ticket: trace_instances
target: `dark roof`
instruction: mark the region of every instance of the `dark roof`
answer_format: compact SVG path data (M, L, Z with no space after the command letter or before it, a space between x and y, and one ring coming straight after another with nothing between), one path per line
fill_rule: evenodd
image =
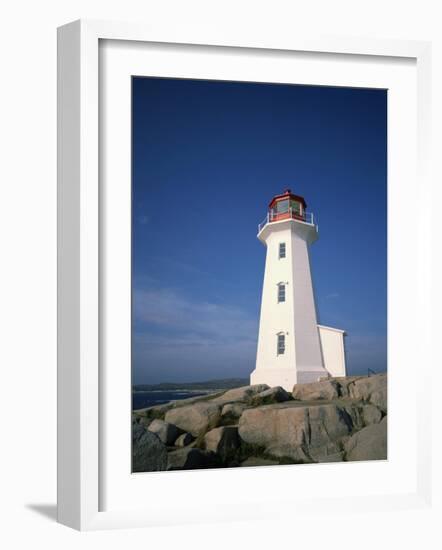
M269 208L271 208L275 202L280 200L289 198L297 201L302 203L305 209L306 207L307 209L307 205L304 198L298 195L293 194L290 189L285 189L284 193L274 196L269 204Z

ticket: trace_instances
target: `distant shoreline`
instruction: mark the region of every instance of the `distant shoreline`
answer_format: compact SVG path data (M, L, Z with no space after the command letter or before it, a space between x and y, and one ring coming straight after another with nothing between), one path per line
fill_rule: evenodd
M208 397L217 391L213 389L198 390L177 389L173 390L150 390L132 391L132 411L145 408L165 404L172 401L180 401L184 399L188 399L201 396L204 397Z
M204 396L214 393L248 385L250 380L243 378L231 378L229 379L220 379L197 382L185 382L173 383L165 382L157 384L137 384L132 386L132 410L136 410L148 407L165 404L171 401L178 401L195 397Z
M171 392L173 391L204 392L224 390L244 386L249 384L249 378L230 378L228 379L217 379L198 382L180 382L176 383L172 382L164 382L156 384L134 384L132 387L132 393L163 391Z
M203 389L205 388L198 389L178 388L176 389L168 389L167 391L171 393L179 393L183 392L188 393L210 393L223 390L226 388ZM161 389L149 390L140 390L132 389L132 393L140 394L145 393L164 393L165 390Z

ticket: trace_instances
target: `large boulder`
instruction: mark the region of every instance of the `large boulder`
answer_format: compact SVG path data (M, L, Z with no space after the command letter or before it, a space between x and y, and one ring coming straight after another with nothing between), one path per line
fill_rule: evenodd
M238 402L239 403L229 403L225 404L222 408L222 419L224 423L228 422L232 422L237 423L238 418L240 417L243 411L247 408L246 404Z
M353 431L359 430L369 425L379 423L383 416L382 412L375 406L369 403L348 403L344 400L338 401L340 407L345 410L351 418L353 426Z
M194 439L194 438L191 434L186 432L182 434L178 437L174 443L175 447L184 447L190 444L191 444Z
M173 445L175 441L182 431L174 425L160 419L154 419L147 427L148 431L155 433L164 444L169 446Z
M144 472L165 470L167 466L167 451L165 446L155 434L145 429L145 427L139 424L133 424L132 429L132 468L133 472Z
M239 420L239 435L247 444L265 449L266 454L278 457L288 457L296 461L306 462L326 460L326 456L341 454L341 446L339 440L349 435L353 428L353 421L345 408L330 404L311 406L287 406L271 405L245 410Z
M176 450L168 453L167 462L167 469L170 470L197 469L216 467L220 465L218 457L212 453L197 448L188 447Z
M349 386L356 380L360 379L360 376L348 376L344 377L337 377L330 379L337 384L339 392L339 397L343 399L350 398Z
M137 415L133 413L132 416L132 424L139 424L143 426L147 429L150 424L152 421L152 419L145 417L141 416L137 416Z
M346 460L351 461L378 460L383 460L387 459L387 416L385 416L380 423L368 426L357 432L349 438L345 444Z
M178 407L167 411L165 418L166 422L173 424L182 430L190 433L195 437L215 427L220 419L221 415L221 407L212 400L204 402L200 402L190 405L182 407Z
M173 408L173 402L169 402L164 404L153 406L147 408L134 410L133 412L133 416L135 419L150 420L158 418L163 419L165 414L169 409Z
M332 378L320 381L302 384L296 384L293 388L292 395L295 400L307 401L324 400L332 400L338 398L339 394L339 386Z
M264 405L268 404L284 402L290 400L291 396L286 390L279 386L277 386L265 390L256 394L252 397L251 404L254 406Z
M238 428L235 426L222 426L209 431L204 437L204 443L206 450L214 452L224 460L226 460L235 454L240 445L240 440L238 436Z
M253 397L257 394L270 388L267 384L256 384L232 389L227 391L220 396L213 399L213 402L222 405L235 402L250 403Z
M348 384L348 390L350 398L361 401L368 402L376 406L385 413L387 412L387 374L385 373L357 379Z
M354 402L370 403L378 407L385 415L387 411L387 374L384 373L375 375L362 377L357 376L332 378L305 384L298 384L294 386L292 395L295 400L308 401L326 400L330 401L338 399L350 400Z
M364 424L364 426L367 426L381 422L383 416L381 411L378 407L374 405L369 403L364 405L361 407Z
M178 400L170 401L160 405L156 405L141 409L137 409L133 411L134 418L142 418L153 419L157 418L164 419L165 415L169 410L190 405L195 403L207 401L207 400L224 394L224 391L219 391L217 392L212 392L204 395Z

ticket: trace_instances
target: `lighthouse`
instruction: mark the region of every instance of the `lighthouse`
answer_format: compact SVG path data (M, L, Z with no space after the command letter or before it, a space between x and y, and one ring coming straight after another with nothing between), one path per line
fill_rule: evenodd
M281 386L290 392L295 384L312 382L332 376L346 376L346 369L344 337L346 333L342 330L318 324L317 314L308 248L318 239L318 228L312 213L307 210L307 204L303 197L294 194L288 188L284 193L274 196L269 205L266 219L258 227L258 238L266 248L266 256L257 350L256 366L251 375L251 384L265 383L271 386Z

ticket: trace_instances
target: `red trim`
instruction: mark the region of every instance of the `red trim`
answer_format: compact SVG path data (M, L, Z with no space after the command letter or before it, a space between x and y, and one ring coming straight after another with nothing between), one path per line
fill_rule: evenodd
M271 207L277 202L287 199L291 199L301 203L306 210L307 206L307 205L304 198L300 196L293 194L290 189L288 189L282 194L274 196L269 204L269 208L273 208Z
M288 219L293 218L291 219L296 219L301 221L305 221L305 216L292 212L292 213L288 212L284 212L286 213L273 214L270 220L270 222L279 221L279 220Z

